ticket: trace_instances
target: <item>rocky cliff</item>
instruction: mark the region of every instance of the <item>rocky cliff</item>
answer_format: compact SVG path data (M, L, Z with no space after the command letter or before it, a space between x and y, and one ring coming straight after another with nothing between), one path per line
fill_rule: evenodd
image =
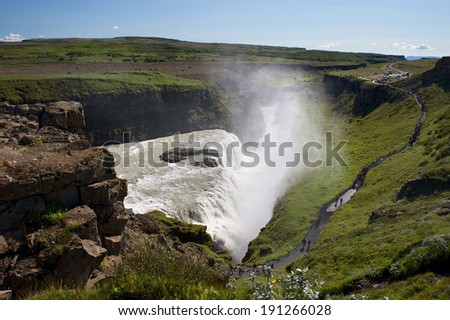
M444 88L445 91L450 91L450 57L443 57L437 61L434 69L430 70L426 72L422 75L422 86L428 86L434 83Z
M211 255L214 245L205 227L185 224L171 220L160 214L134 216L130 210L124 208L123 201L127 193L127 182L116 177L113 156L103 148L91 148L83 133L85 120L83 108L80 103L61 101L56 103L41 104L11 105L1 102L0 153L0 299L20 298L52 285L67 287L89 287L115 275L119 264L127 268L134 263L126 261L145 246L147 251L156 248L169 252L183 261L201 262L209 271L222 277L223 270L215 259L222 260L215 254Z
M92 148L81 133L84 127L84 112L80 104L73 102L59 102L55 103L11 106L5 103L1 104L2 122L0 133L2 140L0 158L0 289L12 289L16 297L53 283L62 283L67 286L83 286L107 255L113 257L120 253L123 232L130 212L123 207L123 200L127 193L127 182L117 178L113 166L112 156L104 149Z
M86 131L91 137L94 145L101 145L108 141L114 140L122 142L125 134L125 141L132 139L140 141L173 134L179 132L186 132L209 129L229 129L231 124L230 115L217 98L209 89L194 89L183 91L164 89L157 91L148 91L133 93L91 95L83 96L80 100L85 109L86 119Z
M377 108L381 103L400 101L406 98L407 94L405 93L387 86L376 85L353 77L347 77L325 74L323 78L323 81L325 92L335 97L342 95L342 93L346 92L350 95L352 100L351 105L351 111L353 115L360 116L365 116Z

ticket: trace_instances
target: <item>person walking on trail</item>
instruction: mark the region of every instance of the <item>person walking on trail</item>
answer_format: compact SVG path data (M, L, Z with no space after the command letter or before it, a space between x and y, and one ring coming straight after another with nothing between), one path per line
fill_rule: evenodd
M254 262L252 266L253 270L253 272L255 272L257 267L257 264Z

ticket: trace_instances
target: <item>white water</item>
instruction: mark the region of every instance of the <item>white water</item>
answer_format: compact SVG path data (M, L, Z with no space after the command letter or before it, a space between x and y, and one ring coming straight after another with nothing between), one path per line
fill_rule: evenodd
M138 145L129 144L107 147L116 156L116 169L118 176L128 180L128 195L125 200L125 207L132 208L135 213L144 213L154 210L158 210L183 221L204 224L216 243L229 250L235 260L239 261L245 254L249 242L257 236L260 230L271 218L274 205L277 199L284 192L283 183L288 170L284 164L286 158L279 157L275 147L271 151L271 159L278 165L269 168L264 162L261 148L251 150L260 154L261 161L257 166L246 168L241 166L241 160L250 160L240 153L240 148L234 148L230 159L225 154L223 160L224 166L213 168L192 166L184 162L175 164L165 164L161 168L149 164L149 158L158 163L162 163L158 156L164 151L163 145L174 140L174 136L170 136L142 142ZM293 120L279 119L276 107L262 108L266 125L266 132L271 133L271 141L289 141ZM202 148L209 142L217 142L225 149L231 143L240 143L236 136L223 130L207 130L194 132L195 140ZM128 148L130 156L129 165L124 167L123 154ZM192 134L180 134L179 138L180 142L187 142ZM231 159L232 166L225 165Z

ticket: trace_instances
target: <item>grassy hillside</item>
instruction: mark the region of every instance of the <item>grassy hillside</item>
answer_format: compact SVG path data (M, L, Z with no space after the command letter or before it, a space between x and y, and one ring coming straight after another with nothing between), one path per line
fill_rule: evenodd
M450 95L446 87L434 84L418 89L428 113L419 139L415 146L394 156L368 173L364 186L348 204L337 210L323 229L313 250L289 267L308 267L325 281L323 295L338 297L355 293L374 298L414 299L433 298L448 299L450 295L448 275L450 258L450 218L447 213L450 200L450 191L439 192L429 195L431 186L426 184L428 178L436 179L444 184L448 184L450 173L450 158L448 129L450 125ZM289 191L268 226L252 244L254 251L258 253L258 247L271 246L273 254L263 257L254 255L254 259L261 261L282 255L293 246L288 237L300 240L307 230L303 224L313 217L318 207L338 193L356 171L379 156L404 145L412 132L419 113L412 99L399 103L385 103L363 118L346 116L347 124L345 134L348 140L345 153L349 158L349 168L337 175L331 171L316 171L315 178L305 179ZM398 199L398 193L407 181L422 179L424 185L420 188L425 194L419 194L409 201ZM348 98L343 95L333 105L343 105ZM379 218L372 223L367 223L372 212ZM304 234L295 236L296 230ZM338 181L329 185L333 178Z
M416 122L419 112L412 98L401 102L385 103L367 116L362 118L352 118L337 112L345 108L332 109L332 105L341 105L348 98L343 94L337 101L329 101L323 107L327 107L328 117L333 118L324 129L333 131L335 140L343 140L348 141L341 151L348 167L341 167L335 163L332 167L321 167L309 170L297 185L291 188L283 198L275 211L272 219L258 237L250 245L249 249L252 254L247 257L250 261L254 260L261 262L279 258L297 247L305 235L311 223L317 216L319 209L336 195L350 187L358 172L364 167L382 155L401 148L407 142ZM261 255L260 251L271 252L271 254ZM310 108L317 108L312 103Z
M0 101L8 101L14 104L29 102L44 102L68 99L75 100L87 96L105 94L136 93L142 92L146 90L157 91L162 89L169 90L184 91L206 87L204 83L198 80L183 78L165 74L155 71L136 71L134 72L114 72L102 74L92 74L60 75L51 74L29 75L0 75Z

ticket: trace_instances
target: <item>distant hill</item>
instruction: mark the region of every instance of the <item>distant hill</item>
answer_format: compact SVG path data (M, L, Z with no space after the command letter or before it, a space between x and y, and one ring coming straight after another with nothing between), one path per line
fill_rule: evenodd
M404 56L387 55L371 53L356 53L310 50L300 48L239 44L213 43L201 43L159 38L128 37L120 38L92 39L69 38L65 39L35 39L12 43L0 42L0 65L8 65L46 63L84 63L101 62L108 63L141 62L192 61L215 61L220 60L231 61L307 61L315 64L326 63L379 63L404 60Z
M439 56L406 56L406 60L411 61L423 59L438 59L442 57Z

